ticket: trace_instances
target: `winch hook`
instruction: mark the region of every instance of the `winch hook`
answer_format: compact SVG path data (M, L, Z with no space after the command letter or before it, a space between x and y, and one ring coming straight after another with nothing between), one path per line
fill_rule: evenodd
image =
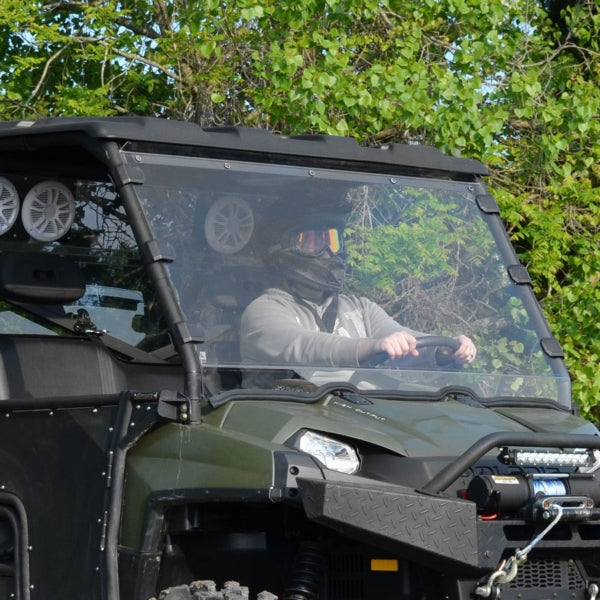
M560 520L563 515L563 507L559 504L552 504L550 508L556 509L557 512L555 517L549 525L540 533L522 550L517 549L514 555L507 559L501 562L497 570L490 575L486 583L478 586L475 591L475 595L481 598L491 598L494 600L499 600L501 596L501 586L514 580L518 571L518 567L526 561L529 553L549 532Z

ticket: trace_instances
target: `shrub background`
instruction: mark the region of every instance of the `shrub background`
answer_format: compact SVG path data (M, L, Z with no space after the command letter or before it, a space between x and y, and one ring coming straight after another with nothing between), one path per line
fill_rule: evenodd
M489 185L500 202L506 227L533 278L535 291L563 348L573 379L574 396L584 413L600 421L600 43L600 12L596 0L227 0L93 0L3 0L0 15L0 119L26 119L62 115L150 115L189 120L205 126L224 124L258 126L281 132L320 132L353 136L366 145L399 142L432 144L447 152L481 159L490 169Z

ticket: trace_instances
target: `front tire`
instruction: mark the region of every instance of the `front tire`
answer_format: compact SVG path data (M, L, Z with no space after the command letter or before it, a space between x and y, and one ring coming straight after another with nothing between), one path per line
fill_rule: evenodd
M160 592L158 596L158 600L249 600L249 587L241 586L238 582L232 581L227 581L221 590L217 590L216 584L212 581L195 581L188 585L180 585L168 588ZM277 600L278 597L265 590L257 595L257 600Z

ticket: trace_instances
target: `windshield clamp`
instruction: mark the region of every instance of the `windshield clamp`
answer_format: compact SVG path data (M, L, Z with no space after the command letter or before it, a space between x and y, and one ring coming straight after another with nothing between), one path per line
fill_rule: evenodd
M544 353L548 356L552 358L564 358L564 352L559 341L553 337L548 337L540 339L540 344Z
M481 194L476 196L476 202L479 208L483 213L488 214L500 214L500 210L495 198L491 195L487 194Z
M155 240L153 239L142 244L139 248L144 264L150 264L158 262L173 262L175 259L175 253L171 244L164 242L160 244Z
M513 264L508 266L508 274L512 281L518 285L532 285L531 279L526 267L520 264Z
M157 411L159 416L170 421L185 423L190 423L191 405L190 399L184 395L172 390L162 390L158 396L158 407Z
M73 329L74 332L80 334L100 336L107 332L104 330L99 330L96 325L92 322L87 310L82 308L77 310L77 315L73 317L76 319Z

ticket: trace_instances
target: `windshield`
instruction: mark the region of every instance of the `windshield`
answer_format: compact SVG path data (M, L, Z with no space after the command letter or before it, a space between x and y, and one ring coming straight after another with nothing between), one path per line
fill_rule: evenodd
M217 373L214 392L230 389L276 388L297 383L349 382L366 391L430 393L449 388L465 388L481 399L514 398L542 398L569 404L569 380L561 360L548 357L539 341L547 332L529 288L509 278L508 265L516 259L501 236L496 215L492 218L479 208L475 197L486 192L481 186L459 182L283 165L123 153L128 163L144 169L145 183L136 189L159 245L168 246L176 258L167 266L187 321L199 334L198 355L206 373ZM418 341L406 356L393 356L382 341L401 331ZM121 301L135 303L135 297L114 296ZM468 350L456 349L468 339Z

